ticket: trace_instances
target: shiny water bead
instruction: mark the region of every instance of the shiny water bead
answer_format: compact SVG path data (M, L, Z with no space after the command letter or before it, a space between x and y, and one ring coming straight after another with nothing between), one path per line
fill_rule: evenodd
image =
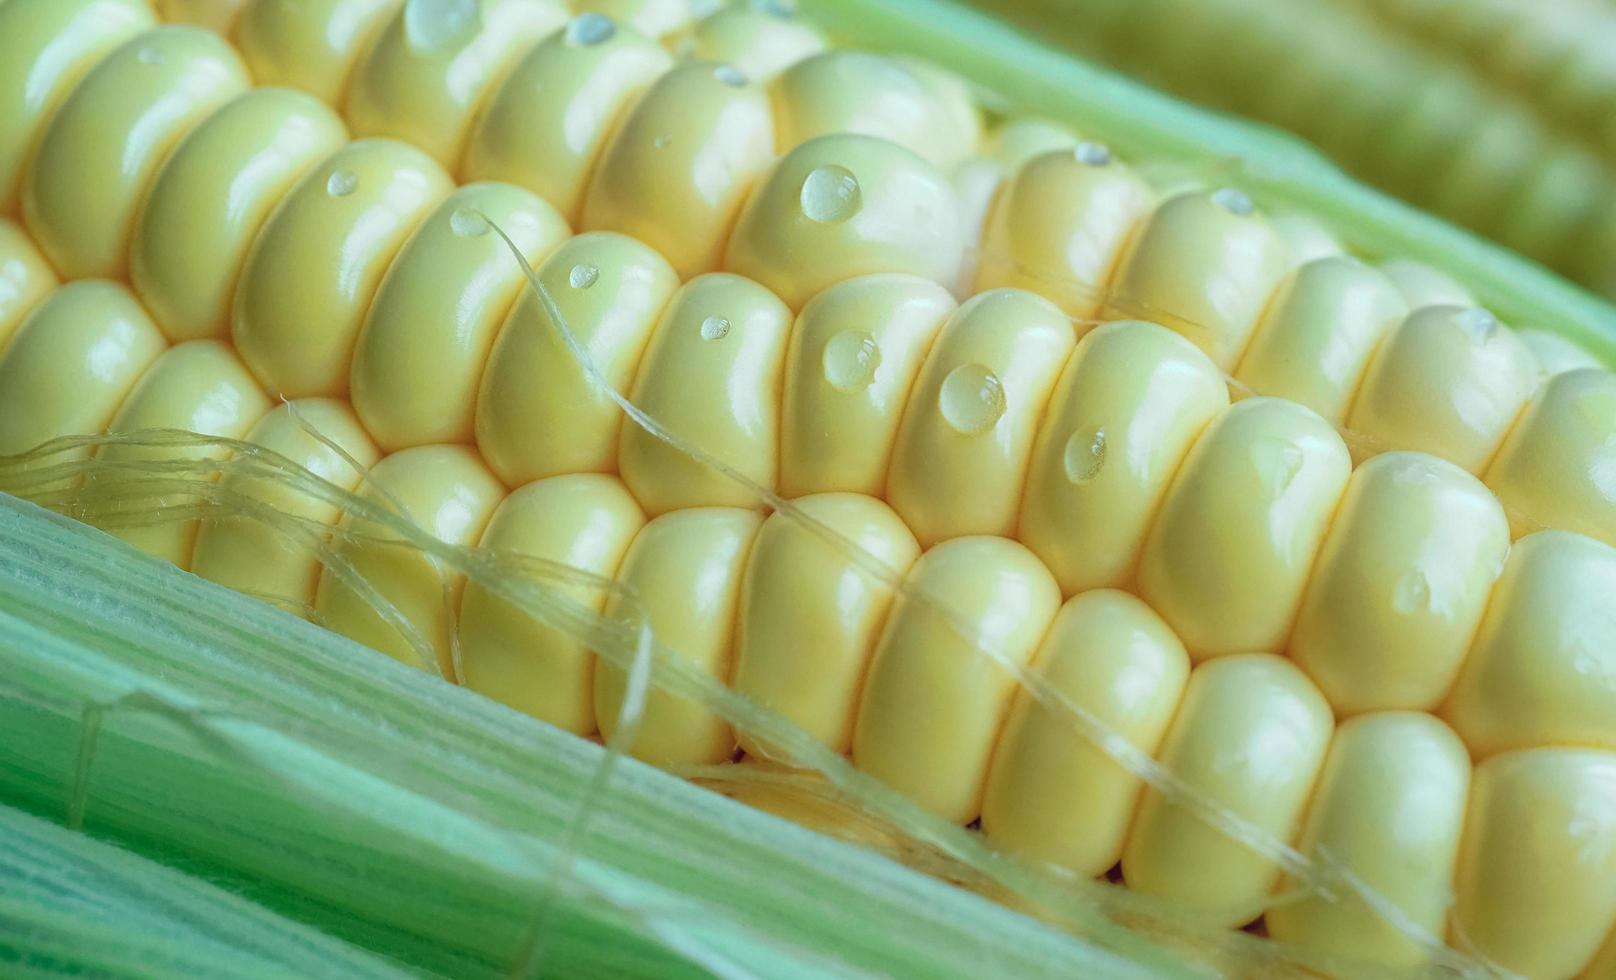
M677 275L664 259L635 240L613 233L591 232L567 240L538 270L538 275L562 316L566 330L588 359L593 371L586 369L534 290L524 289L494 340L478 389L475 422L476 442L493 470L511 486L568 472L615 472L624 411L597 379L626 397L658 319L679 286ZM593 269L584 286L573 284L576 270Z
M421 550L397 545L402 536L389 525L350 510L342 518L335 556L391 606L409 629L413 642L391 617L384 617L371 597L356 589L354 582L341 574L342 565L327 561L317 589L314 607L318 623L405 663L455 679L452 631L465 577ZM506 491L471 449L461 446L420 446L387 456L370 469L356 493L367 503L408 522L447 545L474 545Z
M554 571L512 569L520 581L544 588L545 609L553 609L551 623L538 621L525 610L502 599L475 581L468 583L462 598L458 628L461 682L469 688L565 730L586 736L597 731L594 709L595 659L577 635L577 619L584 613L600 613L608 599L605 589L576 575L557 577ZM631 543L645 523L643 512L618 479L604 474L570 474L537 481L515 491L498 506L479 544L490 551L514 554L611 581Z
M1477 479L1448 462L1420 453L1390 452L1367 461L1354 472L1313 571L1289 647L1290 654L1320 686L1340 715L1394 708L1434 710L1451 687L1487 605L1496 574L1510 548L1509 526L1497 501Z
M233 40L258 85L291 87L305 91L331 106L340 105L355 63L400 9L402 0L248 0L237 21Z
M1319 259L1345 255L1347 250L1331 229L1318 219L1307 212L1294 210L1281 210L1269 214L1269 223L1286 243L1295 262L1299 264L1311 263Z
M941 168L948 168L975 149L977 132L960 128L961 109L953 103L952 93L902 60L885 55L837 48L800 61L769 83L781 149L793 147L819 136L841 133L875 136L898 143Z
M791 314L778 298L755 282L723 272L693 279L675 295L656 326L633 383L630 400L674 437L765 487L774 487L777 471L780 393ZM625 482L650 515L685 507L719 505L751 508L760 504L753 490L689 454L686 448L666 443L635 423L622 428L618 461Z
M64 278L121 277L127 266L127 250L136 212L160 163L178 141L212 111L247 88L247 74L233 50L217 35L199 28L169 25L135 36L104 59L69 96L48 124L24 181L22 203L29 232Z
M1616 548L1575 533L1545 530L1520 539L1511 550L1478 633L1442 712L1478 758L1510 749L1552 745L1581 745L1616 749L1616 602Z
M1328 705L1304 674L1286 659L1266 654L1244 654L1212 660L1196 668L1157 759L1207 803L1223 808L1269 838L1289 843L1296 836L1309 798L1323 764L1333 725ZM1215 921L1234 927L1257 918L1282 874L1275 856L1257 851L1200 818L1197 814L1152 788L1145 791L1121 858L1122 874L1130 889L1176 901Z
M1409 449L1437 454L1475 473L1482 473L1520 413L1537 382L1537 364L1514 332L1478 307L1429 306L1417 309L1395 328L1375 354L1348 416L1347 428L1365 439L1372 450Z
M1144 547L1139 573L1140 594L1173 626L1197 660L1243 651L1283 649L1312 567L1351 472L1351 457L1337 432L1315 413L1290 401L1258 397L1236 403L1213 422L1188 455L1173 482Z
M1297 847L1328 874L1332 865L1348 872L1414 926L1439 942L1444 935L1470 780L1470 762L1463 743L1440 721L1424 713L1389 712L1362 716L1343 723L1336 731ZM1333 894L1282 898L1265 913L1268 932L1277 940L1320 951L1400 967L1417 968L1429 958L1429 950L1417 944L1344 881L1326 881ZM1301 883L1287 881L1279 890L1281 894Z
M853 763L934 814L955 824L969 824L979 814L993 748L1019 685L999 660L1024 668L1060 607L1059 589L1037 558L1014 540L981 536L953 539L926 552L908 574L908 591L898 598L880 640L861 695L852 748Z
M1124 247L1153 204L1153 195L1146 183L1124 164L1113 160L1101 144L1084 142L1076 150L1060 149L1029 159L1004 188L993 207L982 248L975 288L979 290L1003 286L1025 288L1049 297L1074 318L1087 319L1095 316Z
M1600 368L1584 368L1556 375L1540 388L1520 421L1516 424L1486 472L1485 481L1510 514L1517 535L1548 527L1578 531L1616 546L1616 374Z
M580 0L573 6L581 12L599 13L645 37L656 39L675 34L688 25L695 14L692 0Z
M1225 371L1236 365L1273 291L1292 266L1287 245L1243 195L1226 189L1212 193L1190 192L1168 199L1151 215L1129 249L1111 283L1107 318L1137 317L1163 323L1194 341Z
M191 572L235 590L288 604L299 611L312 608L321 570L317 539L306 529L292 530L262 516L257 509L265 508L320 528L337 524L341 509L310 488L286 479L279 463L267 460L250 468L243 453L238 453L233 467L220 478L218 493L228 513L202 522L191 559ZM279 404L260 418L243 437L244 441L281 456L336 487L352 492L380 455L349 407L339 399L313 398Z
M860 687L893 600L894 588L919 556L919 545L901 519L879 498L849 493L815 494L795 501L795 511L841 538L834 542L793 514L776 512L765 521L749 558L742 591L732 686L764 707L777 712L838 753L850 750ZM750 755L768 755L768 746L742 733L739 742ZM869 570L869 561L877 562L885 577ZM864 563L854 558L854 549L862 549Z
M982 828L995 845L1090 876L1102 875L1118 862L1143 783L1134 772L1109 754L1106 746L1087 739L1056 704L1040 702L1028 689L1019 690L993 759L982 809ZM1189 657L1172 631L1141 600L1122 592L1096 589L1067 601L1034 658L1030 670L1107 730L1106 741L1116 739L1147 756L1154 756L1177 708L1190 673Z
M795 310L825 288L855 276L886 272L910 273L950 286L957 280L963 253L959 218L951 185L937 169L901 146L876 137L844 134L820 137L796 147L775 164L744 206L723 260L726 270L751 277L772 289Z
M1235 379L1253 392L1299 401L1338 426L1344 421L1358 385L1378 344L1408 314L1407 302L1384 274L1353 258L1343 255L1317 259L1297 268L1281 283L1259 322L1251 342L1234 372Z
M229 306L249 247L271 211L299 178L346 142L346 128L333 111L305 93L272 88L251 90L217 111L187 136L160 169L134 227L130 256L130 280L166 335L175 341L229 335Z
M1053 387L1076 341L1068 318L1044 298L1018 290L995 290L973 296L950 317L929 353L911 393L897 437L888 478L887 498L927 547L949 537L970 534L1012 535L1038 426Z
M56 437L102 433L131 388L167 345L163 336L131 293L121 284L100 280L77 280L57 288L29 315L0 356L0 456L22 453ZM81 458L89 454L87 449L51 457L54 461Z
M90 70L131 36L152 26L154 15L145 0L10 0L0 5L0 215L16 211L23 175L51 116Z
M243 0L156 0L156 7L159 17L166 22L191 24L209 29L228 37L243 5Z
M412 445L473 442L477 390L495 337L527 280L504 238L491 232L490 221L505 233L530 265L538 266L570 233L565 222L550 205L526 190L500 183L466 184L442 201L403 247L380 283L356 342L350 380L354 408L383 451L392 451Z
M673 59L660 45L630 30L618 28L602 14L582 14L534 48L510 72L488 100L474 123L461 166L462 180L501 180L528 188L547 200L576 225L586 187L610 133L634 101L673 65Z
M820 293L803 307L791 332L786 363L782 412L779 490L788 497L830 491L848 491L882 498L898 428L914 381L938 331L957 305L947 290L932 281L905 275L876 275L847 280Z
M648 523L634 539L617 575L625 590L611 594L605 606L605 617L614 622L648 625L661 651L683 659L689 667L723 683L728 681L733 654L734 628L744 566L763 517L758 512L740 508L694 507L662 515ZM736 739L729 723L696 702L659 686L647 691L636 739L627 750L637 758L658 765L717 763L732 758ZM628 672L603 657L595 671L594 706L601 734L610 739L622 724Z
M796 16L787 6L777 3L739 0L698 21L689 35L691 58L732 64L747 77L766 82L793 65L826 49L827 41L820 32Z
M448 175L420 150L388 140L362 140L349 144L307 175L274 211L250 250L234 302L232 336L248 365L272 393L293 397L346 394L353 348L365 314L383 274L402 245L426 214L453 189Z
M1221 373L1199 349L1178 334L1156 324L1126 321L1104 325L1083 338L1066 366L1040 423L1022 501L1017 537L1042 558L1068 595L1100 587L1123 587L1132 581L1149 526L1181 461L1210 421L1229 405L1228 388Z
M469 30L444 36L439 43L426 43L409 29L411 5L407 3L355 68L346 93L343 111L357 136L394 137L422 149L450 172L457 170L474 113L495 84L530 46L562 25L566 9L556 0L488 0L481 4L481 18Z
M1592 960L1609 931L1616 926L1616 753L1573 749L1541 749L1506 753L1481 764L1475 773L1455 887L1457 901L1449 940L1517 974L1537 980L1574 976Z
M10 338L23 322L25 317L58 286L58 279L49 264L21 227L8 219L0 219L0 353L4 352Z
M1014 174L1027 162L1036 157L1055 151L1074 151L1081 140L1078 134L1062 123L1035 117L1020 117L1005 121L990 131L984 145L984 151L1004 164L1010 174Z
M181 343L162 354L140 378L106 429L111 434L128 434L153 429L171 429L234 439L239 438L270 409L269 399L227 345L212 338ZM188 569L199 523L191 519L128 527L110 527L111 532L139 549ZM229 452L225 447L151 447L111 444L101 447L96 455L103 463L118 465L221 458ZM142 494L141 507L184 509L202 501L200 493ZM112 486L135 475L132 471L117 469L99 476ZM198 481L209 479L200 473L181 476Z
M1572 370L1595 367L1602 368L1606 366L1600 359L1574 341L1549 330L1522 327L1515 332L1532 353L1540 368L1540 377L1545 379Z
M1416 309L1427 306L1474 306L1476 302L1474 295L1448 273L1422 262L1410 259L1393 259L1379 264L1380 270L1389 278L1403 295L1410 307Z
M776 129L766 95L755 83L730 84L735 78L710 62L685 63L662 76L637 102L610 139L588 185L580 224L585 229L617 231L638 239L665 256L684 279L719 267L726 238L749 190L773 161Z

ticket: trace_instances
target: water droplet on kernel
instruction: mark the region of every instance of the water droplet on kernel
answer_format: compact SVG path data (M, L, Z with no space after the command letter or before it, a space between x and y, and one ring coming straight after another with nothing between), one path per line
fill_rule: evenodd
M830 224L845 222L862 209L861 189L855 175L845 167L831 164L815 168L805 178L800 191L800 204L803 214L813 221Z
M716 67L713 72L713 77L721 83L730 87L741 87L747 83L747 78L740 70L729 64L723 64Z
M451 230L457 235L464 237L476 237L486 234L490 229L490 225L485 215L477 209L468 207L461 207L452 212L450 218Z
M978 363L967 363L952 370L944 379L940 389L938 403L940 411L947 424L963 435L976 435L991 429L1006 412L1006 399L1001 382L989 368Z
M1429 580L1422 571L1412 570L1403 575L1396 583L1392 600L1393 609L1398 613L1409 615L1425 613L1430 611L1432 599Z
M1305 456L1301 448L1283 439L1269 437L1256 440L1252 446L1252 460L1259 479L1267 486L1270 498L1278 499L1287 492L1305 463Z
M406 43L412 50L427 54L442 54L462 47L474 37L481 27L481 0L405 0L403 26Z
M1076 144L1073 151L1073 155L1077 161L1086 165L1099 167L1108 165L1112 159L1110 151L1106 145L1094 141L1083 140Z
M671 135L663 134L654 138L653 145L655 149L665 149L671 142Z
M717 316L708 316L702 322L700 328L700 335L705 340L720 340L727 336L731 327L729 319Z
M151 65L162 65L166 59L164 53L159 48L152 46L146 46L139 49L137 53L137 58L142 64Z
M1063 466L1068 479L1074 484L1083 484L1095 478L1105 465L1107 450L1107 438L1103 428L1087 427L1078 429L1068 438L1063 455Z
M1470 335L1477 343L1486 344L1494 337L1499 326L1497 318L1490 312L1481 308L1470 308L1455 315L1455 322Z
M861 391L870 385L881 362L881 351L874 337L865 331L850 330L837 333L827 342L822 358L825 379L834 389L849 393Z
M564 38L567 43L576 46L594 46L610 40L615 35L616 25L610 16L597 12L586 12L573 17L565 27Z
M1235 188L1225 187L1214 192L1211 197L1212 202L1231 214L1238 216L1247 216L1252 214L1255 209L1254 204L1247 194Z
M354 193L358 184L358 176L350 170L344 169L336 169L329 175L326 185L328 194L333 197L344 197Z
M570 286L575 289L588 289L598 281L599 271L596 266L587 264L577 264L570 269L568 279Z

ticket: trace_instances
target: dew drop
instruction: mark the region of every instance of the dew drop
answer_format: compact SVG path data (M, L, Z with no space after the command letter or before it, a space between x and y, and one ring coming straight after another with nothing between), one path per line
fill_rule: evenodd
M1395 586L1392 601L1393 610L1406 616L1430 612L1432 601L1430 583L1424 573L1413 569L1400 577Z
M1245 193L1235 188L1225 187L1214 192L1211 197L1212 202L1231 214L1238 216L1249 216L1254 212L1255 208L1251 198Z
M801 209L804 215L815 222L833 224L845 222L859 212L862 207L861 189L854 173L839 165L831 164L814 168L804 179L799 196Z
M139 62L148 65L162 65L166 59L164 54L159 48L151 46L147 46L139 49L136 56Z
M716 67L713 72L713 77L721 83L730 87L741 87L747 83L747 78L740 70L729 64L723 64Z
M729 334L731 327L730 322L727 318L716 316L708 316L702 322L700 328L700 335L705 340L721 340Z
M1063 457L1064 470L1070 482L1081 485L1092 480L1101 472L1106 460L1107 438L1103 428L1085 427L1077 430L1069 438L1065 446Z
M1076 160L1084 165L1099 167L1108 165L1112 159L1110 151L1106 145L1094 141L1083 140L1076 144L1073 151L1073 155Z
M344 197L354 193L358 185L358 176L353 171L345 169L336 169L329 175L326 184L328 194L333 197Z
M1497 318L1490 312L1481 308L1471 308L1458 313L1453 320L1477 342L1484 345L1494 337L1499 326Z
M968 363L955 368L944 378L939 392L938 405L944 420L959 433L966 435L976 435L991 429L1006 412L1006 399L1001 382L989 368L978 363Z
M481 5L479 0L405 0L403 26L406 44L414 51L426 54L442 54L462 47L475 36L481 27Z
M664 149L671 144L671 135L663 134L654 138L653 145L655 149Z
M821 359L825 378L832 387L842 392L853 393L866 389L872 382L881 362L881 353L878 343L872 335L864 331L849 330L836 333L827 343Z
M490 229L490 225L486 216L475 208L461 207L452 212L450 218L451 230L457 235L464 237L476 237L486 234Z
M594 46L608 41L615 35L616 25L610 16L597 12L586 12L573 17L567 24L564 33L564 38L567 43L576 46Z
M1264 484L1271 499L1277 500L1287 492L1305 464L1305 456L1301 448L1283 439L1269 437L1259 439L1253 443L1251 450L1253 464L1259 479Z
M587 289L594 285L599 279L599 271L596 266L587 264L576 264L570 269L568 279L570 286L575 289Z

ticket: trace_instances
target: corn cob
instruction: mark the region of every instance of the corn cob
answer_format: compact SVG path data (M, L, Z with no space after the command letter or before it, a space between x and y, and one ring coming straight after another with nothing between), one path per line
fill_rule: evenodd
M1080 835L1050 827L1046 758L1080 749L1008 675L983 676L977 646L990 647L1129 733L1123 740L1281 841L1297 833L1331 739L1331 710L1395 729L1398 709L1443 712L1473 752L1544 798L1595 798L1612 767L1609 693L1576 682L1603 664L1565 630L1608 638L1596 598L1611 586L1612 502L1603 470L1613 378L1596 369L1554 377L1517 424L1539 370L1523 343L1484 311L1429 307L1407 317L1389 276L1341 259L1295 269L1286 301L1269 299L1293 273L1285 242L1237 191L1177 194L1162 202L1093 143L1034 156L991 211L985 254L1106 228L1079 268L1035 271L1060 303L994 281L1005 269L984 263L973 299L955 308L963 258L950 186L929 160L963 159L972 127L917 127L907 148L861 133L860 98L818 100L828 84L782 72L773 108L719 66L663 64L619 124L596 122L558 201L542 186L452 185L438 161L402 144L370 138L335 150L342 127L317 107L268 90L241 95L210 116L143 187L118 187L88 247L60 232L82 216L25 195L25 215L69 266L118 271L118 240L135 242L129 275L153 318L120 285L90 280L63 287L29 320L0 362L8 452L66 433L177 427L261 443L327 473L343 467L292 415L320 414L343 452L363 463L393 453L349 485L418 517L440 540L548 557L631 585L658 631L698 666L772 706L920 802L1013 848L1096 874L1118 862L1135 888L1181 898L1237 925L1261 913L1281 871L1151 791L1130 819L1141 780L1102 755L1068 758L1072 779L1104 781ZM364 588L226 517L139 542L223 581L311 608L324 623L577 731L613 733L625 679L569 637L541 629L476 589L445 606L460 584L429 560L370 542L353 519L341 558L402 616L389 621ZM1437 786L1430 839L1370 880L1429 933L1444 930L1442 892L1459 876L1461 936L1528 973L1567 976L1592 955L1616 910L1597 867L1575 878L1575 834L1545 841L1535 857L1561 874L1523 896L1490 877L1499 831L1459 855L1459 818L1487 827L1520 819L1505 804L1462 806L1469 774L1452 732L1428 715L1408 715L1431 760L1392 779L1391 795ZM646 197L660 139L713 113L743 120L718 199ZM669 764L729 759L736 736L709 711L659 692L648 703L636 754ZM186 242L203 266L152 267L188 252L168 243L188 184L208 217L208 174L268 158L280 163L250 189L258 204L232 226ZM564 328L633 404L749 481L801 500L764 519L752 493L634 425L569 361ZM1240 374L1256 338L1309 350L1348 347L1309 387L1230 404L1225 373L1265 394ZM1391 842L1383 818L1321 790L1308 832ZM1299 907L1269 928L1338 948L1357 941L1333 909ZM542 43L508 77L564 45L642 42L585 14ZM883 579L798 527L792 513L844 531L893 573ZM122 373L93 380L55 324L83 324L80 351L117 346ZM1551 950L1509 920L1519 903L1567 913ZM959 118L958 92L920 72L898 94ZM74 103L96 104L95 75L51 124L40 145L75 145ZM450 113L475 147L474 102L501 105L500 69L485 65L483 93ZM538 269L562 320L523 284L493 226ZM156 31L187 69L215 56L201 34ZM1502 711L1495 678L1531 667L1535 694ZM1153 704L1126 702L1129 675L1155 658ZM1368 780L1363 753L1344 748L1328 785ZM1169 325L1117 322L1079 336L1071 324L1143 310ZM807 140L771 164L776 114ZM1361 646L1387 650L1388 677L1353 668ZM1392 960L1422 953L1393 931L1374 952ZM1071 207L1013 210L1018 192L1035 201L1071 192ZM247 372L295 406L269 411ZM1267 764L1286 774L1267 787L1239 775ZM970 626L966 638L935 616L938 602ZM1410 405L1434 385L1453 405ZM859 85L898 85L888 64ZM508 145L516 173L543 170ZM563 243L571 211L589 232ZM1297 743L1256 759L1285 730ZM1347 424L1361 467L1331 423ZM156 40L130 42L135 63Z

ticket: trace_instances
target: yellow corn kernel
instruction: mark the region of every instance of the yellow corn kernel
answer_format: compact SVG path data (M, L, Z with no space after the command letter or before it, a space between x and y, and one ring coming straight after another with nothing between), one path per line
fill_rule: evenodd
M1509 550L1509 526L1496 499L1475 478L1452 464L1424 454L1393 452L1375 457L1356 469L1316 563L1290 645L1290 655L1309 673L1341 715L1395 708L1434 710L1450 689L1485 611L1495 577Z
M1456 879L1456 906L1449 940L1458 947L1472 949L1503 968L1533 980L1554 980L1575 975L1594 958L1607 933L1616 925L1616 754L1589 750L1539 749L1506 753L1479 765L1475 773Z
M345 533L336 545L336 564L328 561L316 591L315 608L318 623L405 663L456 679L451 633L465 577L444 567L427 553L397 544L401 537L388 526L351 511L344 515L338 528ZM461 446L421 446L387 456L370 469L357 493L368 504L397 514L444 543L454 546L475 545L505 491L472 450ZM413 645L391 617L387 617L341 573L343 564L379 595L412 630L417 643Z
M1313 860L1327 856L1331 865L1351 873L1369 890L1437 942L1443 938L1464 821L1471 765L1462 742L1440 721L1424 713L1390 712L1362 716L1343 723L1336 732L1297 847ZM1283 898L1265 914L1269 934L1280 941L1343 956L1353 956L1391 966L1418 967L1430 954L1393 925L1345 881L1328 881L1333 895L1283 896L1296 883L1288 881L1279 889Z
M1441 456L1476 474L1483 472L1537 384L1537 365L1516 335L1483 309L1446 306L1428 306L1414 310L1392 333L1373 358L1349 416L1348 428L1368 439L1374 450L1413 449Z
M556 0L486 0L478 5L481 23L465 37L421 37L411 30L411 9L408 5L396 15L355 69L343 104L343 112L357 136L388 137L406 141L434 158L442 167L453 172L458 167L473 116L489 91L525 50L565 22L565 8Z
M290 533L255 516L258 508L268 508L318 527L335 526L340 516L339 506L279 476L226 472L218 487L227 508L244 510L202 522L191 559L191 570L197 575L242 592L289 603L299 611L312 609L321 569L318 547L321 541ZM341 490L353 491L380 454L345 402L333 399L314 398L280 404L263 416L243 437L246 442L280 455Z
M229 307L248 249L270 213L299 178L346 143L346 127L332 111L307 94L280 89L254 89L220 109L189 134L160 168L135 224L130 253L130 281L164 332L175 341L229 336Z
M1613 927L1608 939L1602 948L1579 976L1577 980L1605 980L1616 975L1616 927Z
M971 287L977 280L982 248L991 211L1007 179L1006 167L999 161L985 154L974 154L955 166L950 176L960 218L961 240L964 256L960 265L959 278L953 289L962 294L972 291Z
M1140 593L1173 626L1197 661L1243 650L1283 650L1310 571L1352 470L1350 456L1338 433L1313 412L1290 401L1254 397L1235 404L1213 422L1189 454L1172 485L1144 547L1139 574Z
M1540 378L1545 379L1565 372L1582 368L1601 368L1605 366L1602 361L1573 341L1556 333L1541 329L1529 328L1520 328L1515 332L1533 355L1540 368Z
M673 59L659 44L617 26L603 14L580 14L528 53L501 83L478 116L470 135L461 169L464 180L501 180L530 189L551 203L574 225L579 221L585 190L610 133L631 104L673 65Z
M1211 193L1185 192L1162 203L1148 219L1130 247L1110 285L1107 319L1142 318L1160 322L1185 335L1226 371L1238 361L1272 293L1292 266L1287 246L1242 192L1226 188Z
M752 278L773 290L794 310L827 287L854 276L886 272L911 273L950 286L958 279L963 250L952 185L936 168L896 143L870 136L839 134L814 139L791 150L773 167L744 206L725 255L725 269Z
M826 49L827 41L818 31L798 18L786 0L738 0L698 22L691 33L689 56L698 59L731 64L748 77L766 82L793 65Z
M661 77L634 106L607 144L585 194L581 223L585 229L617 231L638 239L665 256L683 279L719 268L725 240L750 188L771 163L775 147L774 124L765 92L730 66L698 62L681 65Z
M898 427L911 389L936 335L957 304L944 287L925 279L902 275L875 275L848 280L822 291L804 306L791 332L786 362L781 431L780 492L789 497L829 491L843 491L883 497Z
M1156 324L1124 321L1103 325L1083 338L1067 365L1040 423L1020 512L1017 536L1047 564L1067 596L1100 587L1120 587L1131 584L1150 524L1183 458L1210 421L1229 406L1228 389L1220 372L1200 350L1178 334Z
M1044 298L1018 290L995 290L977 295L960 307L944 326L921 371L900 426L888 478L888 499L924 545L965 534L1012 535L1040 418L1056 381L1076 341L1068 318Z
M1020 117L1002 123L990 132L983 149L986 153L1003 163L1012 176L1026 163L1035 157L1057 151L1071 151L1080 141L1079 135L1064 124L1034 117Z
M21 227L8 219L0 219L0 354L4 353L8 342L30 312L58 286L58 279L48 263Z
M919 81L940 108L945 124L943 132L949 136L957 148L952 149L941 165L946 168L954 166L977 148L981 142L984 128L982 113L971 85L961 76L923 58L905 54L896 54L894 59Z
M1295 262L1299 264L1310 263L1319 259L1345 255L1347 250L1329 227L1305 211L1283 210L1269 214L1269 223L1286 243Z
M626 589L609 597L604 614L609 620L647 623L658 642L699 671L726 683L733 653L733 635L743 571L762 518L756 511L735 508L695 507L663 515L649 522L630 545L617 579ZM628 750L636 757L656 765L715 763L731 759L736 743L731 725L705 707L665 689L651 688L647 693L636 739ZM627 672L606 660L597 665L594 690L595 710L602 735L611 738L622 724Z
M527 191L504 183L477 183L462 186L443 201L411 236L387 271L371 303L356 344L350 378L353 408L384 452L429 443L472 443L477 389L495 336L526 280L503 238L491 230L490 221L502 230L530 264L537 265L569 235L565 222L549 204Z
M493 343L479 386L475 419L476 442L494 471L511 486L569 472L616 472L623 411L583 367L538 297L528 290L519 297ZM680 283L665 259L637 241L614 233L593 231L565 241L537 272L574 338L602 380L617 392L628 392L655 325Z
M340 105L359 54L369 49L402 4L402 0L248 0L235 25L234 41L257 84L264 86L283 86L305 91L328 105Z
M100 280L79 280L59 287L26 319L0 357L0 456L26 452L47 441L62 436L101 433L141 374L163 351L167 342L136 299L121 284ZM53 461L87 457L88 448L53 457Z
M176 143L209 113L245 90L249 82L239 58L219 36L199 28L168 25L131 38L100 63L68 97L45 130L24 181L22 205L29 232L64 278L121 277L126 269L130 235L137 210L160 163Z
M742 588L732 686L764 707L775 710L838 753L850 750L861 683L893 600L894 587L855 560L849 548L859 548L896 578L906 574L919 555L919 545L903 522L880 499L856 494L833 493L808 496L796 501L798 511L852 543L834 543L789 515L777 513L766 519L753 547ZM739 743L751 755L769 755L768 747L742 732Z
M579 0L574 5L579 11L604 15L648 38L662 38L676 33L689 24L693 15L691 0Z
M866 52L841 49L828 51L797 63L770 82L770 89L781 148L796 146L816 137L838 133L877 136L900 144L942 169L951 167L975 148L977 134L960 126L961 110L934 78L895 58Z
M1552 745L1577 745L1616 748L1616 605L1616 548L1568 531L1544 531L1520 539L1513 547L1459 678L1442 712L1479 759L1507 749Z
M156 0L157 13L163 21L173 23L186 23L210 29L222 35L228 36L245 0Z
M453 188L448 177L428 156L404 144L383 140L365 140L349 144L308 174L273 212L249 253L234 301L233 338L246 363L271 393L293 398L315 395L339 396L347 393L352 352L365 312L386 269L415 226Z
M756 283L724 272L694 278L674 296L654 331L634 381L630 401L673 434L758 484L773 488L777 473L780 391L791 313L771 292ZM624 481L650 515L695 506L755 507L760 504L752 490L633 423L623 428L619 446L619 464Z
M1223 657L1196 667L1158 758L1188 789L1245 821L1252 828L1284 843L1294 839L1323 762L1333 729L1329 707L1312 683L1289 661L1265 653ZM1192 811L1153 788L1146 791L1124 847L1120 868L1129 887L1144 893L1170 898L1231 927L1245 923L1260 915L1281 874L1277 861L1205 822Z
M1344 255L1318 259L1298 268L1279 286L1233 376L1252 392L1298 401L1337 425L1344 423L1354 395L1377 346L1408 313L1408 305L1386 275L1355 259Z
M979 813L994 746L1018 684L996 657L1022 668L1028 663L1061 604L1057 585L1034 555L1015 541L993 537L962 537L944 543L922 555L907 579L912 592L896 600L868 673L858 709L851 754L856 765L936 815L958 824L970 823Z
M145 0L10 0L0 5L0 215L15 213L23 177L49 119L88 72L128 38L154 25L154 15Z
M1028 289L1047 296L1074 318L1087 321L1097 313L1124 247L1153 204L1152 190L1130 168L1115 159L1103 144L1085 141L1072 148L1051 151L1027 161L1005 187L991 211L975 286L977 290L1003 286Z
M1485 481L1509 512L1517 535L1544 528L1578 531L1616 546L1616 375L1599 368L1586 368L1559 374L1541 388L1487 470Z
M467 687L565 730L586 736L597 730L594 708L595 660L586 645L562 627L541 623L474 581L467 584L462 600L459 625L460 679ZM633 539L646 523L639 506L617 478L600 474L572 474L536 481L513 492L500 503L480 541L482 549L550 562L607 580L613 579ZM537 576L548 597L599 614L608 599L604 589L581 581L547 581ZM564 607L558 615L577 615Z
M126 434L152 429L172 429L234 439L242 436L271 406L255 380L227 345L212 339L184 342L163 353L139 379L106 429L111 434ZM199 523L195 519L112 529L112 533L144 551L182 568L189 568ZM219 458L229 451L221 447L151 447L110 444L99 448L98 459L115 464ZM185 496L155 495L148 503L152 506L186 506Z
M1380 264L1379 268L1394 284L1403 295L1409 306L1414 309L1430 306L1473 306L1477 303L1473 294L1449 274L1427 264L1411 259L1393 259Z
M996 845L1088 875L1101 875L1118 862L1143 783L1140 777L1076 731L1057 708L1042 704L1025 688L1018 693L991 766L982 811L982 828ZM1067 699L1110 730L1108 734L1150 757L1156 754L1191 675L1189 657L1173 632L1141 600L1122 592L1098 589L1067 601L1034 658L1031 670Z

